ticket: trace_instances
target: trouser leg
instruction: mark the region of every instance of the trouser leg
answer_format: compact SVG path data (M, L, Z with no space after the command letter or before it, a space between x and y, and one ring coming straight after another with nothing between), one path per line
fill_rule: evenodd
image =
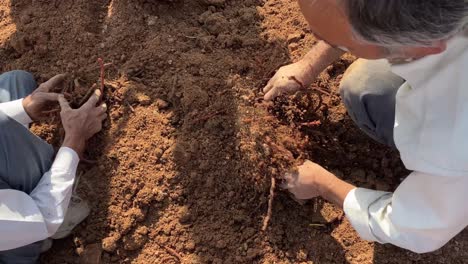
M28 194L36 187L42 176L46 172L50 169L53 160L54 152L52 146L33 134L26 128L0 111L0 187L22 191Z
M395 146L393 135L393 131L395 119L395 106L396 94L399 88L406 80L391 72L390 65L384 60L369 60L359 59L348 68L344 75L340 85L340 90L341 96L350 116L360 129L372 138L377 141L390 146Z
M32 264L37 263L41 252L43 241L38 241L38 242L25 246L15 249L0 252L0 264Z

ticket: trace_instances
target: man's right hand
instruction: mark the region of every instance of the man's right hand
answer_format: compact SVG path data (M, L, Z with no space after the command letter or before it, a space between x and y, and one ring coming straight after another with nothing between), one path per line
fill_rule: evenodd
M101 95L100 89L95 91L95 92L85 104L78 109L72 109L65 98L62 95L58 97L61 109L61 113L60 113L62 122L65 132L65 138L62 146L71 148L77 152L80 157L82 156L85 146L87 140L102 129L102 122L106 119L107 115L106 112L107 108L106 104L103 104L96 106L100 99Z
M303 59L297 62L280 68L263 90L265 94L264 99L267 100L272 100L281 94L292 93L304 88L305 89L309 87L315 79L325 68L338 59L344 52L331 46L323 41L319 41L305 56Z
M298 61L298 62L288 65L281 67L277 72L270 80L263 90L265 94L264 99L267 100L272 100L278 96L285 94L293 93L306 88L312 83L316 76L305 61Z

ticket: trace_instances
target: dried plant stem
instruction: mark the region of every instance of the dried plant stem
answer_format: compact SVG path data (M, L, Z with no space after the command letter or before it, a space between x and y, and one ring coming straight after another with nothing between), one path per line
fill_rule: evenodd
M91 96L94 92L96 88L95 84L94 86L93 84L92 87L90 87L85 95L80 101L78 104L79 107L81 107Z
M271 219L273 202L275 193L276 183L276 179L273 175L271 178L271 184L269 197L267 214L263 222L262 231L266 231L267 228L270 220Z
M176 258L177 258L178 262L181 263L182 263L182 256L177 252L173 249L167 246L163 245L161 245L158 243L160 247L164 248L169 254Z

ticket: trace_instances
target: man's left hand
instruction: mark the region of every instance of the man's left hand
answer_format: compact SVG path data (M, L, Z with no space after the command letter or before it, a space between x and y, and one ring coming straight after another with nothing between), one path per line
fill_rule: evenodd
M58 98L60 94L59 93L49 92L56 88L61 87L64 83L66 76L65 74L60 74L53 77L46 82L41 84L33 93L26 97L23 101L23 106L26 112L33 121L38 121L42 120L48 116L47 111L51 110L55 106L57 106Z
M289 173L285 175L286 182L283 186L283 188L287 189L299 200L305 200L320 196L333 203L338 206L343 207L344 202L349 192L355 188L354 186L336 177L336 176L319 165L310 161L306 161L304 164L298 167L298 171L293 173Z
M336 179L334 175L319 165L308 160L304 164L299 166L297 172L287 173L285 176L286 183L283 186L284 188L289 190L297 199L301 200L305 200L313 198L319 196L323 195L323 189Z

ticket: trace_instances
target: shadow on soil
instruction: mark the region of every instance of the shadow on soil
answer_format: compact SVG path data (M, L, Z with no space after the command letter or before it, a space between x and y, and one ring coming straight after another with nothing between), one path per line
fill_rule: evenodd
M265 233L259 231L267 209L270 175L259 169L259 156L252 152L244 132L250 128L240 121L258 106L258 92L279 65L290 63L286 40L265 40L260 26L261 16L257 10L262 1L226 1L223 5L205 6L202 2L102 0L98 1L51 1L11 0L11 12L17 31L0 51L3 72L14 67L32 71L41 81L64 70L91 82L98 77L93 72L98 54L113 62L115 68L108 70L109 85L106 95L110 104L110 120L105 130L90 142L89 158L96 160L98 165L83 167L84 171L91 172L84 176L78 192L91 202L92 213L71 238L55 243L53 249L41 257L44 263L78 263L80 254L90 245L106 239L113 247L102 255L103 263L169 263L177 258L168 248L177 251L185 263L269 263L280 262L347 263L349 250L355 242L353 234L349 240L338 241L333 237L345 217L327 204L313 201L301 207L284 192L277 191L270 225ZM395 153L372 143L361 134L347 117L337 119L328 113L339 109L339 98L330 94L319 114L312 113L306 121L321 120L323 125L315 129L301 128L301 133L309 138L303 157L311 158L356 184L371 188L392 189L403 171ZM373 263L399 263L408 258L412 261L443 260L443 255L466 247L467 235L465 231L456 241L438 253L421 256L409 254L389 246L375 245ZM284 127L292 125L283 102L276 106L259 110L261 115L272 113ZM343 61L330 70L330 78L338 78L350 62ZM155 103L160 98L169 103L168 109L158 109ZM151 98L148 105L138 98L133 100L135 93ZM383 171L397 179L387 180L378 174ZM53 125L49 134L57 136L57 130ZM364 169L364 178L356 173L358 169ZM336 91L335 87L323 87Z

